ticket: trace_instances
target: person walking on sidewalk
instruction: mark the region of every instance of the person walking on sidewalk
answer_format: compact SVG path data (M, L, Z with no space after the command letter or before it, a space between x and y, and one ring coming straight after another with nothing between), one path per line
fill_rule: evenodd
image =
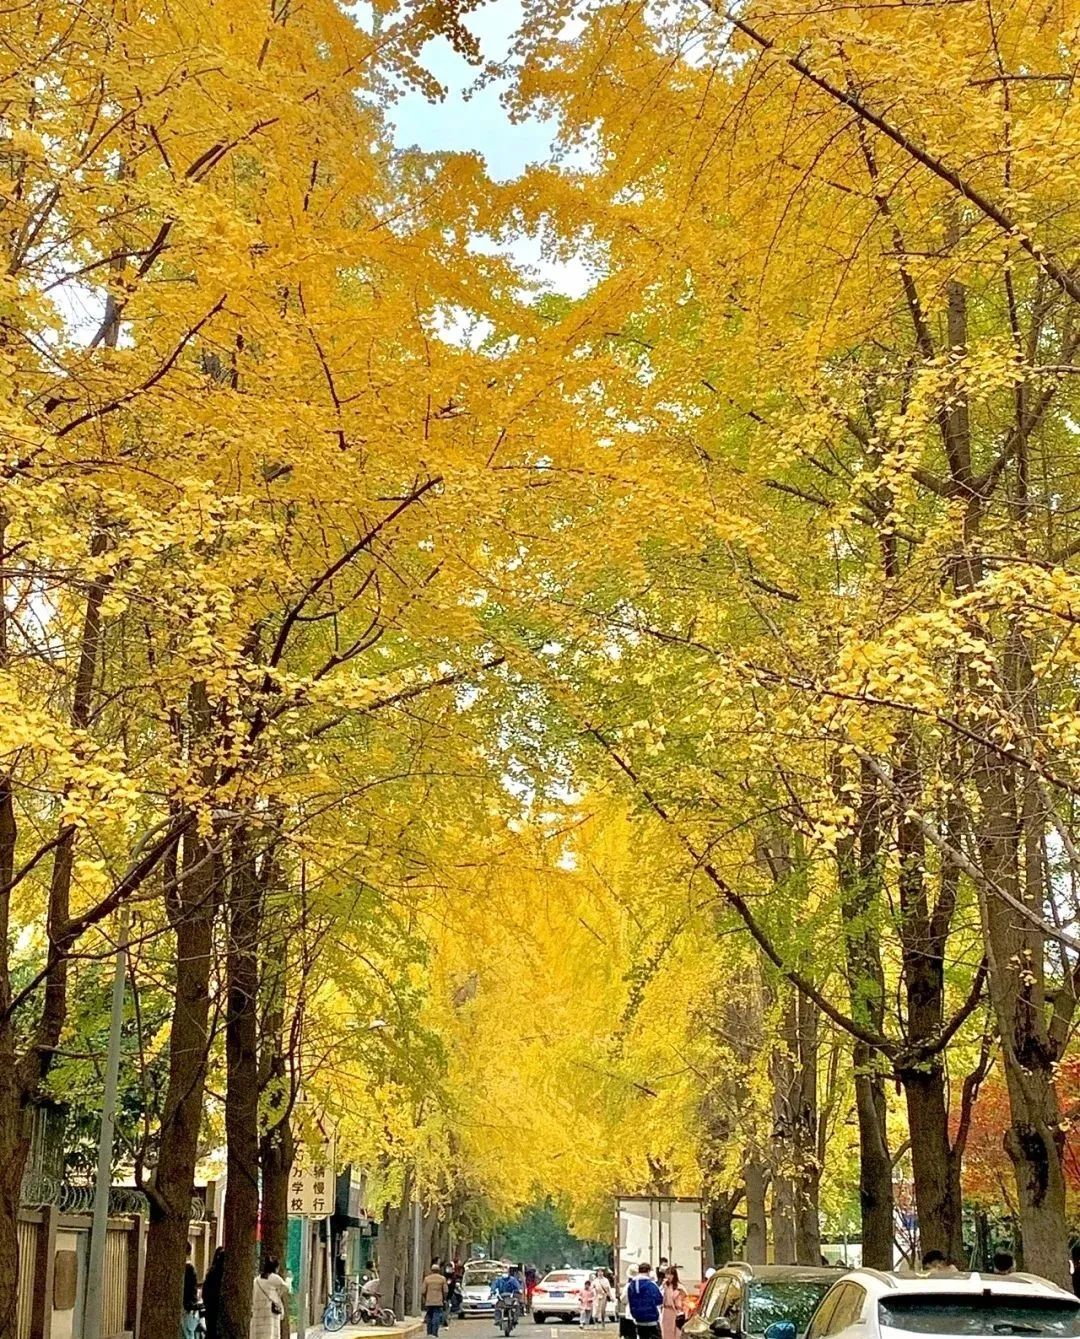
M192 1245L189 1239L186 1246L186 1261L184 1271L181 1325L180 1329L181 1339L193 1339L197 1328L199 1315L199 1298L198 1277L192 1261Z
M629 1280L627 1290L630 1316L634 1322L637 1339L660 1339L660 1315L664 1300L663 1295L651 1276L651 1263L640 1263L636 1275Z
M595 1295L595 1284L591 1273L583 1283L581 1296L582 1302L582 1308L580 1316L580 1324L582 1328L591 1325Z
M608 1305L612 1294L611 1285L603 1269L597 1269L593 1281L593 1301L592 1318L593 1324L606 1325Z
M263 1261L260 1273L253 1281L252 1308L250 1328L250 1339L280 1339L282 1319L290 1292L289 1285L279 1272L279 1262L274 1256L266 1256Z
M437 1259L432 1261L430 1270L423 1280L421 1290L421 1304L424 1310L426 1321L426 1334L436 1339L443 1322L443 1314L448 1295L448 1282L440 1267L440 1263Z
M225 1255L224 1246L217 1246L213 1258L202 1285L202 1296L205 1320L206 1339L218 1339L222 1283Z
M677 1268L673 1266L668 1269L663 1285L663 1302L661 1316L662 1339L677 1339L680 1330L679 1317L685 1319L687 1299L686 1293L680 1283Z

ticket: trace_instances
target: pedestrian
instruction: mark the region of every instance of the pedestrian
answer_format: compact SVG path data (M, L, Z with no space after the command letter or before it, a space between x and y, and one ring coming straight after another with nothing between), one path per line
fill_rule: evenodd
M186 1261L184 1271L181 1324L180 1329L181 1339L194 1339L198 1323L199 1296L198 1279L192 1260L192 1245L189 1239L186 1246Z
M431 1269L422 1282L421 1293L421 1304L425 1314L427 1335L437 1338L442 1325L449 1287L447 1280L440 1268L440 1262L436 1259L431 1262Z
M580 1325L585 1328L591 1324L593 1317L593 1309L595 1294L595 1283L591 1274L586 1276L582 1286L581 1299Z
M1015 1259L1010 1251L1003 1249L998 1249L995 1253L993 1259L993 1273L997 1275L1008 1275L1013 1273L1015 1269Z
M661 1291L651 1276L651 1264L643 1262L638 1265L636 1276L628 1280L627 1293L630 1316L634 1323L637 1339L660 1339L660 1316L664 1298Z
M922 1262L924 1271L934 1275L957 1273L956 1267L948 1261L944 1254L940 1250L932 1249L924 1254Z
M619 1319L619 1339L636 1339L636 1329L630 1313L629 1300L629 1289L630 1283L636 1276L636 1266L629 1266L627 1273L627 1282L626 1287L623 1291L620 1300L621 1304L618 1309Z
M531 1312L532 1306L532 1300L538 1281L538 1272L535 1266L530 1264L526 1267L525 1274L526 1306L527 1310Z
M443 1323L444 1328L449 1328L451 1320L456 1313L457 1307L458 1290L454 1263L448 1259L441 1268L447 1283L447 1296L444 1310Z
M282 1320L290 1293L289 1285L279 1272L279 1263L276 1257L267 1254L263 1260L260 1272L253 1282L250 1339L280 1339Z
M225 1257L224 1246L217 1246L202 1285L202 1297L204 1312L206 1339L218 1339L218 1335L222 1281Z
M686 1291L681 1287L677 1267L669 1267L665 1278L662 1292L663 1298L661 1316L661 1327L662 1339L676 1339L685 1320L687 1299Z
M612 1294L610 1285L606 1273L603 1269L598 1269L595 1274L592 1318L594 1324L606 1325L608 1305Z

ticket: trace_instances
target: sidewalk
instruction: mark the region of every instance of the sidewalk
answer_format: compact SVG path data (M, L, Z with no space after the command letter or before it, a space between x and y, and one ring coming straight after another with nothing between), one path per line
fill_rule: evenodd
M422 1318L405 1317L394 1326L358 1325L346 1325L340 1330L333 1333L346 1339L375 1339L380 1336L384 1339L419 1339L425 1332L425 1323ZM320 1324L312 1327L308 1330L309 1336L328 1334Z

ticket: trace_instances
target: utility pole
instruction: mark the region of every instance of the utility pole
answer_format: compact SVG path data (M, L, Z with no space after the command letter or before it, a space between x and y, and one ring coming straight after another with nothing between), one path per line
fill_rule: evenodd
M107 1229L114 1142L127 955L128 915L126 909L121 911L112 990L110 1027L99 1138L98 1162L94 1196L83 1326L83 1339L102 1339L102 1320Z
M420 1315L421 1287L422 1221L422 1208L419 1196L419 1189L417 1185L413 1208L413 1232L412 1275L410 1295L411 1304L410 1315Z
M310 1276L309 1265L310 1241L310 1219L305 1215L300 1218L300 1251L299 1274L297 1293L297 1330L296 1339L305 1339L308 1321L308 1292Z

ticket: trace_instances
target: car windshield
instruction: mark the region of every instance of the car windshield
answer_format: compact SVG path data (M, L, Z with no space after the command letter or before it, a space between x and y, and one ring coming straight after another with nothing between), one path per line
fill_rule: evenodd
M489 1268L483 1269L468 1269L464 1271L463 1280L464 1286L477 1286L491 1283L496 1278L500 1276L500 1271Z
M1080 1302L1066 1298L1026 1297L990 1293L986 1294L964 1294L904 1295L879 1302L879 1318L881 1326L914 1333L967 1336L1020 1336L1031 1335L1058 1336L1064 1339L1080 1336Z
M790 1279L754 1280L749 1287L749 1307L745 1327L748 1332L755 1335L763 1334L769 1325L777 1321L792 1321L800 1335L805 1331L818 1304L835 1280L826 1278L819 1280Z

